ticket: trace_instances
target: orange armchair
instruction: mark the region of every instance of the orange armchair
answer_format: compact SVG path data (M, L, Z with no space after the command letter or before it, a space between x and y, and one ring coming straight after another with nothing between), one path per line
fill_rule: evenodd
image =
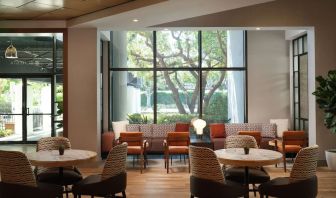
M257 143L258 147L260 147L261 139L262 139L261 134L261 132L259 131L240 131L239 130L238 135L248 135L254 137Z
M142 170L146 168L147 159L146 154L146 149L148 145L147 144L146 140L143 139L143 132L121 132L120 135L119 140L119 144L121 144L125 142L128 144L127 149L127 154L129 155L133 155L133 168L134 166L134 156L140 156L140 171L142 174Z
M167 173L169 173L169 156L178 154L179 155L183 154L184 155L189 155L189 149L190 139L189 132L168 132L167 137L164 141L164 145L165 165L166 170L167 168ZM190 173L190 161L188 157L188 167Z
M283 154L284 171L286 172L286 154L294 154L296 155L302 148L306 147L307 143L306 139L307 139L306 135L304 131L284 131L283 133L282 140L276 140L275 142L275 146L277 150Z

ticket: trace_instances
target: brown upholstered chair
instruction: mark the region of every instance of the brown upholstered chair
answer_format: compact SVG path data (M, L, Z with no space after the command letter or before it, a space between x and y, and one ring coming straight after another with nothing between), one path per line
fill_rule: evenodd
M239 130L238 135L248 135L254 137L256 141L259 148L260 148L261 141L262 137L261 136L261 132L259 131L240 131Z
M189 148L189 153L191 166L190 187L191 197L193 198L194 196L202 198L211 197L215 198L218 197L229 197L235 198L246 194L246 189L241 185L237 183L226 181L221 170L220 163L219 163L215 154L211 149L203 147L197 147L191 145Z
M0 150L0 171L1 175L0 190L0 198L15 198L28 197L45 198L49 198L62 197L63 190L61 186L52 184L48 184L37 182L33 173L31 165L24 153L19 152L15 151L4 151Z
M226 148L242 148L246 147L253 148L258 148L257 143L254 137L253 136L245 135L231 135L233 136L228 136L226 139ZM249 174L248 176L249 180L249 184L250 184L254 185L253 186L252 192L253 191L255 195L257 190L255 184L260 184L266 182L270 180L270 177L263 167L258 167L254 168L249 168ZM224 170L225 178L227 180L233 181L239 183L244 184L245 172L245 171L244 167L237 167L233 166L235 167L230 167Z
M167 137L164 141L164 150L165 166L166 170L167 168L167 173L169 173L169 157L173 155L188 155L189 153L189 149L190 139L189 132L168 132ZM190 161L188 158L188 167L190 173ZM171 160L171 165L172 163L172 158Z
M286 173L286 160L287 156L292 155L292 157L296 155L300 150L306 146L306 136L304 131L284 131L283 134L282 140L276 140L275 142L277 150L283 154L283 158L284 170Z
M214 143L214 149L220 149L225 148L225 138L226 136L225 127L224 123L211 123L213 124L209 124L210 134L211 141Z
M269 196L283 198L295 198L297 197L314 198L317 196L317 182L316 171L318 155L318 147L316 144L315 146L303 148L299 151L295 159L292 170L289 177L284 177L272 179L271 181L264 183L259 186L259 191L262 198L265 194L267 198Z
M78 182L78 181L82 180L82 176L79 170L75 167L65 167L63 170L63 175L61 178L59 175L59 168L53 168L35 167L34 171L36 175L38 181L41 182L61 185L65 187L66 198L67 196L68 198L68 192L72 192L69 190L68 186ZM47 138L42 138L37 142L36 151L54 150L58 150L60 145L63 145L65 149L71 149L71 144L69 139L64 137L45 137Z
M124 143L125 141L128 145L127 150L127 154L129 155L133 155L133 168L134 166L134 156L140 157L140 171L142 174L143 169L146 168L147 161L146 156L146 151L147 143L143 138L143 132L121 132L120 135L119 139L119 143Z
M102 174L96 175L91 175L85 178L81 181L77 183L73 186L73 192L75 198L80 197L83 195L89 195L92 197L96 196L103 197L115 197L115 194L122 193L123 197L127 197L125 191L127 183L126 163L127 155L127 143L123 143L114 147L109 153L107 158L103 169Z

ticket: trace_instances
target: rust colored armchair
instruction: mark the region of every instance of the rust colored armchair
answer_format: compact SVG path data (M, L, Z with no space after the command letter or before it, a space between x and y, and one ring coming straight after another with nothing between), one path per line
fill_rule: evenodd
M189 132L168 132L167 137L164 141L164 148L165 166L166 170L167 168L167 173L169 173L169 157L172 155L189 155L189 149L190 139ZM188 167L190 173L190 161L188 158ZM171 158L171 162L172 164L172 160Z
M261 132L259 131L240 131L239 130L238 135L248 135L254 137L256 141L259 148L260 148L261 141L262 137L261 136Z
M134 166L134 156L140 157L140 171L142 174L143 169L147 168L146 167L147 160L146 153L147 144L146 140L144 140L143 136L143 132L121 132L120 135L119 140L119 144L126 142L128 144L127 149L127 155L133 155L133 168Z
M302 148L306 147L307 142L306 139L306 135L304 131L284 131L283 134L282 140L276 140L275 142L275 146L277 150L283 154L284 171L286 172L286 159L287 155L291 154L292 156L297 154Z

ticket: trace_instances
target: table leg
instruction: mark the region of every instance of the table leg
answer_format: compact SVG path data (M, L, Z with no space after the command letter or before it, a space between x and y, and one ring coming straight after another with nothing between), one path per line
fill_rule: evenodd
M249 197L249 170L247 166L245 166L245 170L244 183L247 191L244 197L247 198Z
M59 180L61 184L62 186L63 184L63 172L64 168L63 167L59 167Z

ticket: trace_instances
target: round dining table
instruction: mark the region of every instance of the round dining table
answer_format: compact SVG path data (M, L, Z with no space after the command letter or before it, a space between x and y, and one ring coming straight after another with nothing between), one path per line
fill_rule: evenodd
M60 155L58 150L39 151L35 152L27 153L26 155L28 159L33 166L50 167L58 167L59 169L59 176L62 182L63 175L63 171L64 167L70 167L78 165L83 163L88 162L96 158L97 154L96 152L85 150L69 149L65 149L63 155Z
M64 167L75 166L91 160L96 158L97 154L96 152L86 150L70 149L65 149L63 155L59 155L59 150L55 150L39 151L35 152L27 153L27 157L32 165L36 166L49 167Z
M215 153L220 163L227 165L245 167L244 183L248 189L249 180L248 175L249 177L249 167L254 167L270 165L276 164L282 161L282 153L276 151L264 149L260 149L250 148L248 154L245 154L244 149L245 148L227 148L229 149L224 149L216 150ZM244 197L248 197L248 194Z

